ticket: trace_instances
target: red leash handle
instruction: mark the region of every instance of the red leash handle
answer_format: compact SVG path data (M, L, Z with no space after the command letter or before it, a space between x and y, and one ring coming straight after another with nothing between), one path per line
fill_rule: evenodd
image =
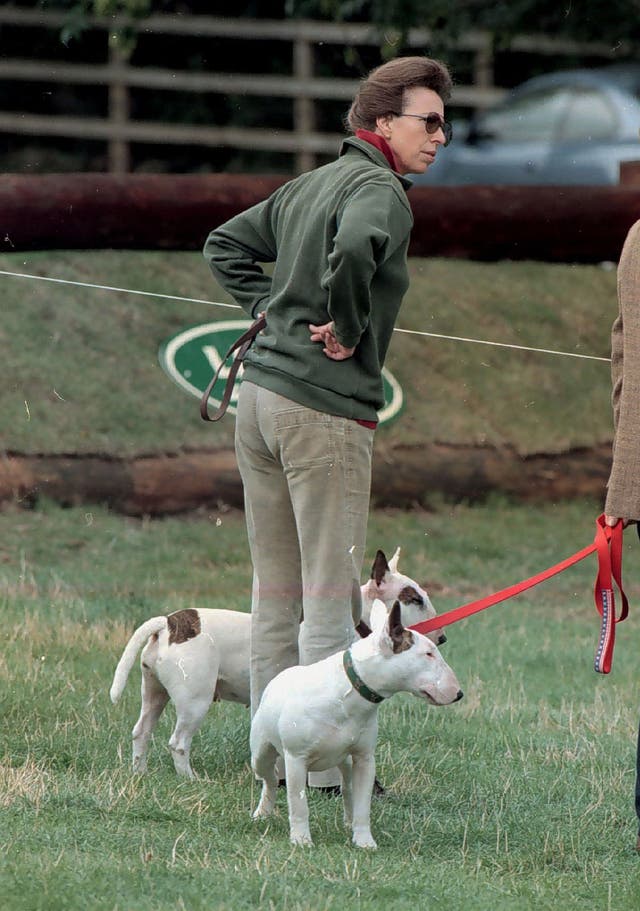
M595 661L595 671L608 674L611 668L615 635L615 624L628 617L628 601L622 587L622 543L623 529L621 520L612 528L606 525L603 514L596 521L596 535L593 543L553 566L529 578L493 594L409 627L424 634L454 623L523 592L561 572L595 552L598 556L598 574L595 585L595 596L596 606L601 616L601 631ZM622 600L622 610L619 617L615 617L613 582L617 584Z
M601 629L594 662L596 673L608 674L611 670L615 640L615 625L627 618L629 609L628 600L622 586L622 554L623 524L620 519L614 528L605 525L604 516L600 516L596 521L596 531L595 544L598 560L598 571L594 588L594 595L596 606L601 618ZM620 615L615 617L614 581L621 596L622 604Z

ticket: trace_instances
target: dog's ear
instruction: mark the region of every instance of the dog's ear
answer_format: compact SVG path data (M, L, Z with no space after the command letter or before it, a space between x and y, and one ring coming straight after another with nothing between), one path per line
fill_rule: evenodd
M370 616L370 624L373 632L377 635L384 631L387 624L388 614L385 604L380 600L376 598L372 605Z
M376 598L372 607L370 621L373 628L373 633L372 638L379 653L386 657L390 657L394 653L393 642L390 634L389 619L389 614L384 603Z
M398 562L401 549L398 545L393 556L389 562L388 565L389 570L393 573L398 573Z
M401 618L401 607L400 602L396 600L391 611L387 613L385 605L377 599L372 607L371 620L378 647L381 654L388 657L410 647L413 641L413 637L410 631L403 628Z
M390 568L385 555L381 550L378 550L376 554L372 568L371 577L377 586L379 587Z
M392 650L394 654L401 652L410 648L413 643L413 636L410 630L404 628L402 624L401 615L401 603L396 599L388 617L388 630L389 638L392 644Z

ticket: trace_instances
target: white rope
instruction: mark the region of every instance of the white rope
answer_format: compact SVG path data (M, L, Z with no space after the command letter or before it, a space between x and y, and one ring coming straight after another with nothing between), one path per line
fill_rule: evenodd
M519 345L462 337L444 335L416 330L401 329L396 327L394 331L398 332L456 341L487 345L524 351L568 357L579 358L605 362L610 363L610 358L557 350L523 346Z
M0 275L18 278L23 278L109 291L143 296L147 296L182 302L195 303L234 309L241 309L239 305L201 299L187 298L179 296L117 287L69 280L60 279L44 276L0 270ZM452 341L471 343L537 353L599 361L610 363L610 358L602 357L579 353L525 346L471 338L454 336L396 327L393 331L413 335L435 338Z
M129 289L111 286L74 281L23 273L12 272L0 270L0 275L44 281L102 290L111 291L129 294L154 297L184 302L204 304L236 309L242 309L236 304L208 301L208 300L188 298L178 296L159 293Z

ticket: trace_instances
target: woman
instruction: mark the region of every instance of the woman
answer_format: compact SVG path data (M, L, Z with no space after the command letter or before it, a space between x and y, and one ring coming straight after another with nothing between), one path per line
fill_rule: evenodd
M620 520L625 526L640 519L640 265L640 220L630 230L624 244L618 268L618 291L619 313L612 330L612 399L615 431L611 472L608 483L605 511L606 523L613 527ZM636 760L635 806L640 830L640 731L639 727ZM635 848L640 852L640 831Z
M244 487L247 528L253 566L251 669L252 713L268 681L287 666L313 663L349 646L360 614L360 574L364 552L370 491L372 446L377 413L384 403L381 371L401 301L408 286L407 251L413 219L406 192L411 183L404 175L424 172L451 137L451 128L444 120L444 103L450 95L451 79L445 65L427 58L405 57L380 66L362 82L346 119L351 132L336 161L293 179L267 199L212 231L203 251L217 279L252 318L265 310L267 325L246 357L236 419L236 453ZM275 263L268 277L258 263ZM325 775L325 784L335 784L338 778Z

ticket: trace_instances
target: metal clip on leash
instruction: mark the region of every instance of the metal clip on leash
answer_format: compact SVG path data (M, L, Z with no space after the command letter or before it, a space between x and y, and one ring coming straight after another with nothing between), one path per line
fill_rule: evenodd
M251 325L232 345L226 353L214 375L201 397L200 408L200 413L203 420L211 422L216 422L226 413L232 394L236 376L245 356L257 334L266 327L266 317L261 314ZM215 384L226 362L235 350L237 352L229 372L222 399L215 413L210 415L208 409L208 401Z

